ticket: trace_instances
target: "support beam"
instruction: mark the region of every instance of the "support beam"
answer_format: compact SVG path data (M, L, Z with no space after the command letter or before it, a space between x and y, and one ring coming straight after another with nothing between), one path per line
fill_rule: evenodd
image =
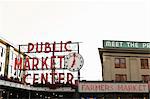
M5 99L9 99L9 93L11 92L7 91L6 90L7 98Z
M9 45L6 45L6 51L5 64L4 74L7 78L8 75L8 72L9 60L10 47Z
M31 91L29 91L29 95L28 99L31 99Z

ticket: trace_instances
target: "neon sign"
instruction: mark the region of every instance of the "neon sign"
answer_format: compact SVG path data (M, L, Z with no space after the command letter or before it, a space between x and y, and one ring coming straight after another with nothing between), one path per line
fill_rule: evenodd
M78 42L74 43L70 41L65 42L65 43L61 41L60 43L55 43L57 42L51 43L47 42L43 43L43 42L32 44L34 43L28 43L26 50L28 51L24 52L30 54L32 53L44 55L41 58L37 57L38 55L33 57L27 56L24 58L19 57L15 59L15 64L14 69L16 70L33 71L35 72L31 73L25 72L23 75L23 81L27 83L27 80L25 80L31 78L33 79L32 83L37 83L40 81L41 83L45 83L49 82L53 84L55 84L56 80L55 78L57 78L57 82L61 83L65 83L74 84L75 82L75 78L73 73L80 70L82 68L83 64L83 58L79 53L79 44ZM71 45L75 45L77 47L71 47L73 46ZM66 70L66 72L61 72L59 71L63 71ZM73 66L71 65L70 67L70 64L73 64ZM72 55L73 55L73 57L69 56ZM41 71L45 71L46 72L43 72ZM75 50L74 48L75 48L77 49ZM55 54L58 53L60 54ZM69 66L69 71L68 69ZM40 71L40 72L36 72L39 71ZM44 56L45 55L47 56ZM71 69L72 68L74 69Z

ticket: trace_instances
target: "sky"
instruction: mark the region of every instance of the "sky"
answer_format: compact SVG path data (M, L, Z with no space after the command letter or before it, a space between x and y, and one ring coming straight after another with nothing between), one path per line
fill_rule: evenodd
M82 42L80 45L80 53L84 59L84 65L81 71L81 79L86 80L102 80L102 71L98 49L98 48L102 48L102 40L111 40L134 41L145 41L150 42L150 0L0 0L0 37L4 38L10 42L14 45L17 46L21 44L26 44L30 42L52 42L57 41L55 42L65 41Z

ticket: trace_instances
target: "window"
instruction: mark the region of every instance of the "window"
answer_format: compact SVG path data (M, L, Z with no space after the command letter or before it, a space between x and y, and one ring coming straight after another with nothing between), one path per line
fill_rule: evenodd
M2 62L0 62L0 72L2 67Z
M126 68L126 63L125 58L115 58L115 68Z
M1 48L1 57L3 57L3 51L4 51L3 47L0 46Z
M148 59L141 59L141 69L149 69L148 63Z
M127 75L125 74L116 74L115 77L115 81L127 81Z
M145 81L149 81L150 79L150 75L142 75L142 80Z
M10 69L11 73L12 75L12 68L13 68L11 64L10 67L11 71Z
M12 50L11 52L11 60L13 60L13 54L14 54Z

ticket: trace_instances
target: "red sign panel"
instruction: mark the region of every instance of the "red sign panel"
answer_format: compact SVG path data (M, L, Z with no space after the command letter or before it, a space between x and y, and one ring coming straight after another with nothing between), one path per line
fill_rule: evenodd
M98 92L127 92L140 93L147 92L145 93L149 92L148 88L148 84L144 83L104 83L100 82L102 83L94 82L90 83L92 82L80 82L78 88L79 86L78 91L81 92L88 93L95 92L93 93Z

